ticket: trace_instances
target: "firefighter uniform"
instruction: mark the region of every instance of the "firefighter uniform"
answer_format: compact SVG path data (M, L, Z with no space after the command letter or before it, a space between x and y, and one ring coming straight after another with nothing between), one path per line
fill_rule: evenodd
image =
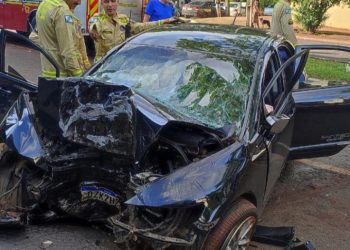
M84 38L82 31L82 26L80 20L75 16L73 16L73 20L75 28L75 32L73 35L75 46L75 48L78 48L78 51L76 52L76 56L78 59L79 64L81 68L85 71L91 66L87 55L85 43Z
M297 41L295 33L293 29L293 22L291 12L291 8L289 3L288 0L280 0L275 6L273 10L272 19L272 24L271 31L273 35L281 35L294 44L298 43L297 42Z
M76 28L74 24L74 15L64 0L44 0L39 6L36 14L38 35L40 44L55 60L59 66L62 77L73 76L80 76L84 70L79 63L80 53L78 47L77 49L74 36L76 35ZM51 63L43 57L41 57L42 71L42 76L50 78L55 78L55 70Z
M106 54L110 49L124 41L126 37L125 36L126 26L129 22L129 18L125 15L119 14L114 18L109 17L107 14L100 14L93 17L89 21L89 31L94 40L95 47L96 53L95 61L96 61ZM156 26L163 24L165 22L161 19L160 21L141 23L130 21L131 34L136 34L143 31Z

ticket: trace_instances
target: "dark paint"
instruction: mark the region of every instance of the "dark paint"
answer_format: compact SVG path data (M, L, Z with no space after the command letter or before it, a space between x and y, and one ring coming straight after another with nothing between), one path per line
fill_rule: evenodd
M38 160L43 156L44 152L42 147L41 142L31 117L29 105L29 98L28 94L22 94L19 98L15 104L9 111L5 120L3 129L5 130L5 143L16 152L24 157L31 159L34 162Z
M350 137L349 129L350 125L350 119L346 118L350 111L350 86L338 86L319 89L300 90L293 93L293 97L296 104L296 119L291 147L291 159L308 158L331 155L335 154L345 147L349 143ZM330 129L337 123L337 130ZM322 124L322 126L315 126L315 124Z
M41 122L44 126L46 117L50 117L57 122L52 124L56 127L51 128L52 131L59 131L61 136L72 142L92 147L108 152L113 153L127 157L134 157L135 153L135 116L134 108L130 100L131 90L124 86L109 85L101 83L93 83L79 79L66 81L67 80L56 80L46 81L42 78L39 84L39 92L41 92L38 99ZM56 91L51 93L43 90L48 89L55 89ZM53 99L52 96L59 97Z
M178 170L143 187L141 189L136 195L126 202L128 205L159 207L189 205L196 205L196 203L204 203L208 196L224 192L224 187L234 179L237 171L242 164L242 160L237 155L237 150L239 153L240 143L235 143L216 153L204 159L190 164L185 167Z

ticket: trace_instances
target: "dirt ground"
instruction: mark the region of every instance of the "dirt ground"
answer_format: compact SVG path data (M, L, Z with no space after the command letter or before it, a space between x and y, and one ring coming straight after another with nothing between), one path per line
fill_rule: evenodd
M335 249L344 250L349 249L350 229L350 191L349 187L350 181L350 175L337 173L327 170L315 168L307 165L300 161L295 164L294 170L277 183L274 193L264 211L260 224L268 226L295 226L296 237L302 241L310 240L317 250ZM254 244L259 249L280 249L269 246L260 244Z

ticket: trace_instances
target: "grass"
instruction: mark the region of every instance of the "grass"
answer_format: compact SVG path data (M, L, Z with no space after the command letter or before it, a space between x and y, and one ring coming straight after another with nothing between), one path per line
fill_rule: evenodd
M309 58L307 62L305 70L308 77L310 77L324 80L341 81L350 82L350 72L347 72L346 67L346 63L339 62L327 60L313 58Z

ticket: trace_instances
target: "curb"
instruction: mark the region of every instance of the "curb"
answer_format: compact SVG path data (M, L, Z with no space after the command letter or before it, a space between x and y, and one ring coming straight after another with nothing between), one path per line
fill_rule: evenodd
M350 46L350 42L337 39L327 38L328 37L322 38L317 38L306 36L302 36L296 35L298 40L299 39L314 41L318 41L323 43L325 42L330 43L334 43L339 44L346 45Z

